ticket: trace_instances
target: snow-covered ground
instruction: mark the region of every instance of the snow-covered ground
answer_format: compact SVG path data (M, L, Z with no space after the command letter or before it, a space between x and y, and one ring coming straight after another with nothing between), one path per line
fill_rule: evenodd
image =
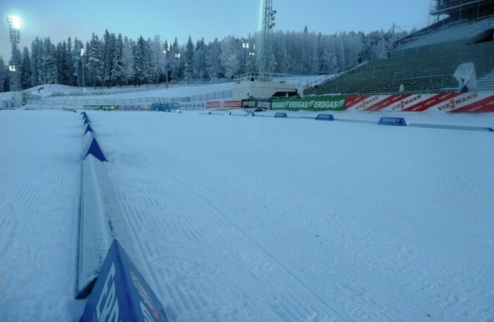
M179 113L145 112L88 112L91 124L109 162L105 165L130 229L131 242L137 251L132 258L162 303L171 321L489 321L494 319L494 156L492 132L375 125L381 114L342 113L337 116L353 122L330 122L299 118L248 117L204 114L199 111ZM0 111L0 321L77 321L86 303L74 299L77 249L77 219L79 200L83 122L80 113L56 111ZM436 114L404 114L419 123L494 126L494 115L454 115Z

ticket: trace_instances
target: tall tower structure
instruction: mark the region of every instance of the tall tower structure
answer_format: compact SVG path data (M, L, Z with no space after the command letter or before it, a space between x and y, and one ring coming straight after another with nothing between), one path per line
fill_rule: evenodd
M260 77L265 77L266 70L269 65L270 61L271 52L270 37L272 31L275 25L275 18L276 10L273 10L272 0L263 0L262 6L261 29L258 41L259 72Z
M12 46L12 52L11 59L9 63L10 79L10 91L17 91L21 89L20 80L20 60L21 62L20 52L18 47L20 40L20 29L21 21L19 17L15 16L10 16L6 18L9 25L10 33L10 39Z
M258 76L242 80L234 83L233 94L234 99L245 100L249 100L244 107L266 107L266 101L260 102L258 106L256 101L251 99L269 99L275 95L280 96L292 96L304 93L300 85L298 87L293 84L277 81L270 77L268 77L268 73L273 72L274 61L274 57L270 41L272 32L275 25L275 20L276 10L273 10L272 0L261 0L260 13L260 19L259 24L261 29L257 35L257 41L256 54L258 66Z
M7 16L7 21L9 25L10 33L10 40L13 47L17 48L18 45L20 40L20 31L19 33L20 25L20 18L16 16Z

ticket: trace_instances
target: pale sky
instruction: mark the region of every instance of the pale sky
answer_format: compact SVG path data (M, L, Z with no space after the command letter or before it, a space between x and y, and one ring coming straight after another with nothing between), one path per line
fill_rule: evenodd
M124 35L136 40L141 35L147 39L159 35L162 40L173 41L176 36L180 45L185 44L189 36L195 41L203 37L206 42L232 35L239 38L254 34L258 28L262 0L141 0L0 0L0 11L2 18L0 25L0 54L7 62L10 58L10 43L7 16L16 15L22 18L20 47L30 47L35 37L50 37L53 43L57 43L69 37L89 41L93 32L101 37L107 28L111 33ZM390 30L395 23L401 30L419 29L426 26L429 21L430 0L273 0L273 8L277 10L275 30L286 31L302 31L305 25L311 31L327 34L343 31L362 31L366 33L375 30Z

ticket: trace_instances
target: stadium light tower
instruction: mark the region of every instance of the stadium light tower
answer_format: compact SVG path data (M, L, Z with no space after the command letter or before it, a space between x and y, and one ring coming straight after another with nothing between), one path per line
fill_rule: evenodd
M21 19L17 16L7 16L7 21L9 25L10 31L10 39L13 46L17 47L20 41L20 35Z
M266 69L270 55L269 52L270 48L270 36L275 25L275 18L276 10L273 10L272 0L263 0L262 9L261 32L258 45L260 65L259 63L259 73L261 77L265 76Z
M170 43L166 42L165 45L163 52L164 54L165 72L165 76L166 88L168 88L168 81L169 83L168 76L168 53L170 52L171 46L170 48Z
M20 41L20 35L21 19L17 16L8 16L7 21L9 25L10 31L10 39L12 46L12 54L9 69L11 74L10 81L10 91L17 91L21 89L20 80L19 70L20 60L20 52L18 48L18 45Z

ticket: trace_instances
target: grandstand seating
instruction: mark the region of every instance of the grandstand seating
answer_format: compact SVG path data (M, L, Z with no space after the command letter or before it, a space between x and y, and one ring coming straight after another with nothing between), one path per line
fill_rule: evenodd
M494 29L494 17L479 21L464 21L458 22L444 26L432 31L425 35L418 37L404 45L400 46L400 49L412 48L427 45L442 43L442 42L469 39L474 39L480 35L482 35L484 31Z
M481 90L490 91L494 91L494 71L491 72L478 79L477 84L478 89Z
M306 90L304 94L308 95L343 94L386 94L399 92L412 93L425 93L449 91L458 91L459 84L453 76L458 66L464 63L474 63L478 90L494 90L494 0L437 0L435 8L431 8L431 15L444 18L395 42L393 47L394 51L390 58L376 61L367 62L343 73L320 85Z
M494 85L494 79L491 75L494 71L494 41L493 37L494 17L470 22L456 22L452 24L438 24L436 28L428 28L426 33L418 32L416 38L410 37L396 49L390 58L369 62L361 67L352 70L315 88L308 89L305 94L313 94L317 95L338 93L346 94L394 93L400 91L401 86L404 92L418 92L425 93L458 90L458 83L453 76L456 69L461 63L473 62L475 66L479 89L492 89Z

